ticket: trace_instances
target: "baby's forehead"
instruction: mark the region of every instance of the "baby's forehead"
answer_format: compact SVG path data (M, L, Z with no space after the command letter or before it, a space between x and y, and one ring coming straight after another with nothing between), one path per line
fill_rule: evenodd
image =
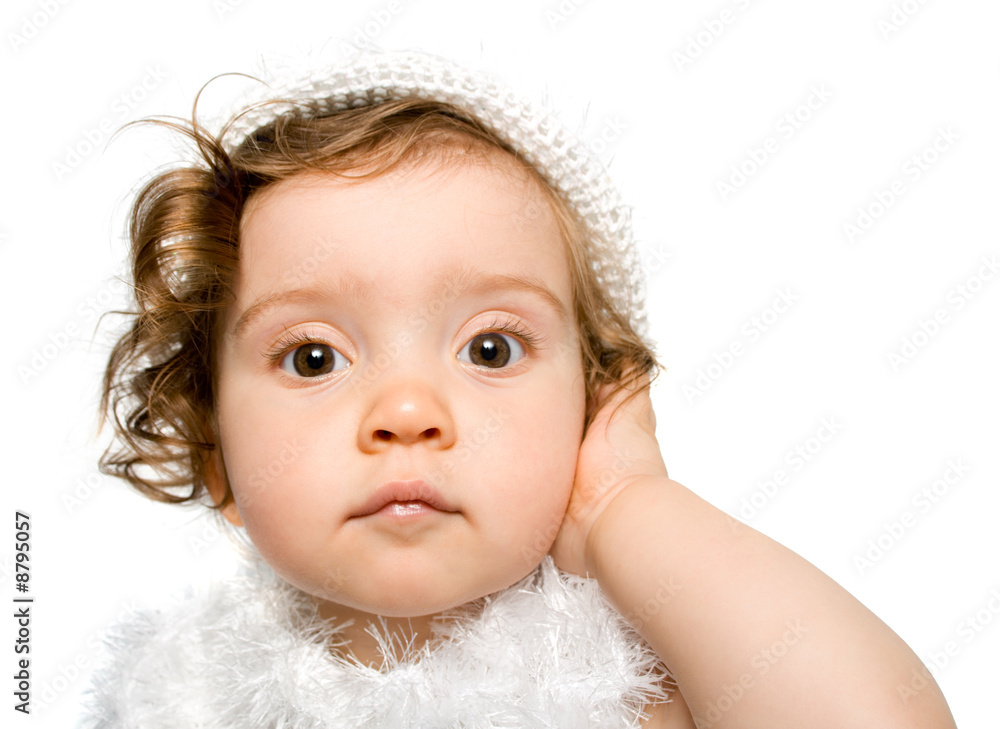
M461 134L435 132L412 141L403 155L387 164L375 155L339 160L328 168L314 164L278 177L274 181L254 191L250 199L265 197L275 186L292 185L306 187L326 184L332 179L341 179L346 183L359 182L394 173L411 175L414 179L425 178L446 178L460 171L478 172L505 183L507 192L522 192L527 197L542 195L546 189L558 195L541 172L512 152L499 146Z
M265 232L268 239L282 228L291 228L315 236L337 237L337 233L363 229L367 234L397 225L407 229L398 231L419 239L419 227L430 231L482 227L508 229L512 245L522 238L550 235L561 238L554 211L540 183L513 162L503 157L488 162L464 157L421 161L399 166L376 175L342 175L310 170L296 174L266 187L250 198L241 217L242 243Z
M557 194L538 172L506 150L478 143L473 147L459 141L447 146L437 145L427 153L403 160L388 170L372 170L371 165L363 165L345 171L303 170L255 191L245 203L240 218L241 233L245 231L250 221L273 212L275 206L290 207L307 206L312 196L329 194L331 188L343 190L344 196L356 198L359 186L369 190L382 190L383 194L367 195L374 214L379 208L390 210L399 203L401 194L421 196L429 201L454 194L455 190L467 190L471 179L481 194L481 208L502 217L520 233L543 226L562 237L558 219L559 208L554 202Z
M525 190L526 181L500 173L489 165L423 164L371 177L349 179L313 173L278 183L244 219L233 333L238 338L260 321L257 311L281 313L290 317L329 306L394 322L404 312L424 311L428 301L441 301L435 316L449 308L459 312L490 302L544 313L568 326L573 309L573 279L562 236L540 194Z

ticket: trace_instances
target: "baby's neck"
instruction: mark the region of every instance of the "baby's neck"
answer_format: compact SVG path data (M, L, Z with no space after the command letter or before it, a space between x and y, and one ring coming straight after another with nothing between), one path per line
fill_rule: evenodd
M330 625L338 626L352 619L351 624L338 631L338 636L345 644L333 647L334 652L346 658L352 658L361 664L379 670L387 660L391 661L401 659L407 654L421 649L432 636L431 624L438 616L431 615L408 618L382 617L333 603L324 602L319 605L319 616ZM390 638L391 656L384 655L381 644L369 631L369 625L374 625L376 631Z

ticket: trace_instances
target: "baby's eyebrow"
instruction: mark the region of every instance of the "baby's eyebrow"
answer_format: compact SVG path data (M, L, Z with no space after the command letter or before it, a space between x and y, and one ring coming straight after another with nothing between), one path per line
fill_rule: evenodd
M349 300L359 305L369 304L378 289L377 283L350 277L340 277L334 281L312 286L279 291L257 300L240 315L233 328L233 338L243 337L253 323L271 310L286 305L300 303L312 303L324 300L340 301ZM568 324L569 316L565 305L556 294L539 279L527 274L512 274L489 272L467 267L445 274L441 279L441 287L452 299L462 295L487 295L504 291L520 291L532 294L540 299L556 313L563 325Z
M487 295L504 291L520 291L532 294L543 300L558 316L562 324L569 324L569 317L566 307L556 294L541 280L529 274L508 274L483 271L466 266L444 277L443 285L458 295Z

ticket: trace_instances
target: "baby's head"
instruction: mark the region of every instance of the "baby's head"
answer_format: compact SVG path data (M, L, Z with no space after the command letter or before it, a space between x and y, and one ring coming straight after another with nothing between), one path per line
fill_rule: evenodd
M553 184L553 169L488 120L488 110L412 89L396 98L382 90L341 105L309 101L258 107L216 137L199 127L176 125L198 144L200 164L160 174L139 193L131 218L132 261L139 316L113 352L105 379L105 406L113 412L120 443L104 457L103 467L160 501L210 503L245 532L278 574L318 599L386 616L426 615L453 607L512 584L532 570L549 549L566 509L581 440L604 386L624 387L653 369L656 361L636 329L642 314L630 308L628 271L617 270L615 242L607 239L620 211L599 193L589 201ZM546 120L535 120L559 155L579 155L580 147L561 149ZM600 189L579 165L580 189ZM247 134L233 134L233 128L250 120Z

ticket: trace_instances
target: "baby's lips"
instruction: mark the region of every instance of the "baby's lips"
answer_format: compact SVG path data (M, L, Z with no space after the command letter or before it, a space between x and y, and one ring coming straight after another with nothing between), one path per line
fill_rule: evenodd
M424 481L417 479L394 481L388 482L377 489L351 516L352 518L368 516L377 512L389 503L398 502L409 502L420 501L439 511L448 512L458 512L457 508L436 489Z

